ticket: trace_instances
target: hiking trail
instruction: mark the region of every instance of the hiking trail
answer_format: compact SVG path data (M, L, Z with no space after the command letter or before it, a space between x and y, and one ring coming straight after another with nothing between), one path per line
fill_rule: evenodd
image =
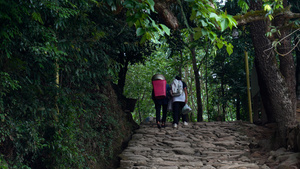
M236 122L190 122L188 126L184 126L181 122L176 129L172 128L172 123L167 123L167 128L157 129L155 122L143 122L140 126L140 128L136 130L128 144L128 147L119 155L120 159L120 169L229 169L233 168L244 169L265 169L281 167L295 168L299 168L300 162L300 153L295 153L289 152L284 149L280 149L276 151L265 150L269 143L268 140L272 132L271 127L269 128L248 123L249 122L234 121ZM261 146L263 143L264 147Z

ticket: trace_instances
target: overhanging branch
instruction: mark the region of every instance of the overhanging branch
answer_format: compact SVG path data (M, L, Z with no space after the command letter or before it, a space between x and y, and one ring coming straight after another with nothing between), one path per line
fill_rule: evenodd
M176 17L171 11L169 8L168 3L172 2L169 0L170 1L155 0L155 5L154 7L156 11L157 11L159 15L163 20L165 25L174 30L176 30L177 29L179 25L178 21Z
M252 22L257 21L265 20L266 18L266 12L262 10L257 10L255 11L251 11L243 15L238 15L234 16L234 18L237 22L238 26L241 26ZM281 10L277 10L273 15L274 19L276 17L283 17L286 19L299 19L300 17L300 13L294 13L290 11L290 7L288 7L286 8Z

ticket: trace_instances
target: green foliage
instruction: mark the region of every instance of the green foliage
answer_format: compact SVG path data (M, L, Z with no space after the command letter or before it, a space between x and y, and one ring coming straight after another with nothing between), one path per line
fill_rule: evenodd
M235 119L236 103L239 99L241 101L237 104L241 104L241 120L248 120L248 114L246 88L246 79L244 57L244 51L247 50L251 54L249 59L249 63L250 71L251 72L253 60L253 50L251 43L247 29L238 30L239 34L237 38L232 39L230 32L224 32L227 34L223 34L227 41L235 47L234 51L231 55L227 55L223 48L216 52L218 53L213 57L208 68L210 76L208 79L209 87L214 89L209 94L211 97L210 101L211 105L226 105L226 111L225 120L230 120ZM213 118L217 118L220 114L217 110L222 108L215 106L210 108L210 111ZM221 83L224 87L222 89Z
M205 121L210 121L219 119L223 109L222 105L225 105L225 120L231 121L236 119L236 102L239 100L241 116L241 120L248 120L246 89L246 81L244 65L244 49L252 49L249 41L248 32L245 30L239 30L239 38L233 39L229 31L224 31L222 36L216 35L222 37L215 41L219 51L214 46L209 44L205 38L199 38L190 45L195 46L197 64L201 78L201 82L202 103L204 111L203 117ZM189 99L189 104L193 109L191 120L195 122L197 118L195 114L197 108L194 76L189 48L187 48L189 38L188 34L181 33L178 31L172 33L172 37L166 37L167 43L162 43L147 61L143 64L130 65L126 80L125 94L127 97L139 99L138 100L133 116L138 123L141 113L141 121L149 116L155 116L155 111L153 102L151 98L152 85L150 79L156 73L161 73L166 76L167 82L171 82L172 78L178 73L178 69L182 68L182 73L184 80L188 85ZM168 117L173 117L171 112ZM182 52L183 58L179 57ZM207 89L205 89L206 83L208 84ZM232 51L233 46L235 46L235 50ZM222 48L225 44L227 48ZM223 88L220 87L223 83Z
M247 3L248 2L246 2L243 0L238 0L238 5L242 10L243 13L246 13L249 8L249 7Z
M158 73L164 75L169 85L171 81L178 72L172 64L174 60L170 58L159 48L157 48L157 52L153 52L151 56L146 60L144 64L136 64L130 65L126 78L126 83L124 91L124 95L128 98L133 98L137 99L137 101L133 115L134 119L139 123L140 115L141 113L141 120L143 120L149 116L155 116L154 103L151 98L152 90L152 84L151 80L152 76Z
M7 94L5 93L7 93L11 90L16 90L20 88L22 86L18 85L18 81L14 80L12 80L9 74L4 72L0 72L0 83L1 81L0 90L0 96L1 98Z
M179 10L176 6L171 6L172 10L183 11L190 20L185 22L186 28L173 32L167 27L156 20L151 15L156 13L153 0L133 1L135 0L115 1L107 0L103 1L89 0L71 1L67 0L53 1L26 1L13 0L9 1L0 1L0 118L0 167L7 168L110 168L110 162L120 150L117 146L130 134L131 126L121 120L129 118L119 113L123 110L116 109L111 105L118 105L112 97L110 82L120 82L120 72L129 65L129 69L126 75L126 86L124 92L127 97L138 99L133 116L137 121L148 116L154 116L154 104L151 98L151 77L158 72L165 76L168 84L180 71L189 86L189 102L195 111L195 88L191 62L190 49L195 48L197 54L196 58L197 62L196 66L201 76L201 86L208 82L208 90L201 89L204 96L208 96L208 102L204 104L207 120L215 120L219 115L220 105L225 105L228 112L226 119L231 120L235 118L235 110L234 101L240 93L243 115L246 120L245 109L244 90L245 86L243 78L244 74L241 56L245 48L251 49L243 39L250 39L244 34L236 40L231 39L227 28L231 29L236 26L236 21L225 11L218 11L210 1L185 1ZM271 1L273 9L278 7L279 1ZM242 1L238 1L244 10L248 8ZM194 34L194 41L190 44L190 33ZM145 41L155 43L157 48L153 51L153 46ZM193 30L188 30L189 26L193 26ZM171 35L164 39L163 35ZM223 85L222 91L220 85L221 81ZM217 47L222 51L216 52ZM173 119L169 113L169 120ZM203 76L207 71L207 77Z
M114 50L120 44L112 41L119 37L123 37L119 30L111 33L111 29L118 20L105 6L93 1L85 0L73 2L65 0L59 1L32 1L20 2L16 0L8 2L0 1L0 19L2 24L0 30L1 45L0 50L0 115L1 123L0 127L1 165L11 168L82 168L95 167L95 165L110 166L109 162L116 155L115 145L119 144L126 135L120 135L121 125L120 118L109 105L104 103L106 97L100 91L108 81L108 73L111 59L117 59L119 50ZM119 38L122 47L128 47L126 40Z
M0 156L0 168L3 169L8 169L8 165L5 160L4 160L2 156Z
M131 26L135 26L137 31L137 35L142 37L140 42L143 43L151 39L155 39L156 36L161 36L165 34L169 35L170 33L170 29L164 25L162 24L158 24L149 16L151 12L155 12L154 9L154 4L155 4L153 0L147 0L139 1L129 0L125 0L123 4L128 10L127 9L126 16L127 16L126 20L130 27Z
M223 40L223 38L217 36L217 32L221 31L222 32L226 30L228 27L231 31L233 27L237 27L237 23L230 14L229 16L226 11L224 12L221 11L216 9L217 5L212 3L209 1L192 1L188 4L191 8L191 15L190 20L197 25L193 30L195 31L194 35L195 40L197 40L204 37L204 38L209 40L214 44L218 44L219 48L224 46L225 45L227 49L227 51L229 55L231 54L233 50L233 46ZM213 43L216 41L218 43Z

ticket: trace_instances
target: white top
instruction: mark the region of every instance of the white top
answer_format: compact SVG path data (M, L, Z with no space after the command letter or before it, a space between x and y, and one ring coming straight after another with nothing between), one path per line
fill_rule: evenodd
M184 88L180 96L173 96L173 102L185 102L185 91ZM183 85L183 84L181 80L178 80L182 83L182 87Z

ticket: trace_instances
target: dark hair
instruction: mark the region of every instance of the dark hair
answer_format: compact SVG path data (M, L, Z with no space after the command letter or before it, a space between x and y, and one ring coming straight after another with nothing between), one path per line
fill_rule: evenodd
M175 79L180 80L181 80L181 77L180 76L176 76Z

